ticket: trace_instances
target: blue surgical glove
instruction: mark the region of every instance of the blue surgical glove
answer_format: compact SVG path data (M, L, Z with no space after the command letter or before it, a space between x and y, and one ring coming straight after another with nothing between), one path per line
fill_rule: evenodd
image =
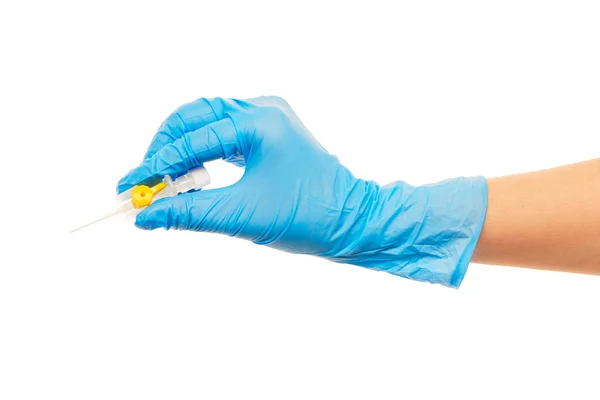
M248 100L222 99L200 99L179 108L161 125L150 146L143 162L120 180L117 191L121 192L136 184L149 182L165 175L179 175L208 161L222 159L246 168L240 181L228 187L183 194L157 201L137 216L136 225L143 229L170 228L226 234L290 252L320 256L330 260L388 272L402 277L457 287L461 284L482 228L487 202L487 187L484 177L459 178L417 187L401 182L381 186L372 181L358 179L319 144L285 101L277 97L262 97Z

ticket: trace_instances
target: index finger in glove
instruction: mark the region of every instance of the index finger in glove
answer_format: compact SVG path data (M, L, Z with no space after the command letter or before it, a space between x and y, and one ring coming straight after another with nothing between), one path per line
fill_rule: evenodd
M196 130L206 125L217 121L222 118L222 113L211 104L210 100L204 98L200 98L190 103L185 104L176 109L161 125L153 138L143 159L151 158L157 152L166 145L171 143L180 138L186 133Z
M144 160L138 167L133 169L118 182L117 192L120 193L137 184L151 182L161 178L166 175L177 176L201 165L205 162L234 156L241 153L236 127L231 119L227 118L220 121L207 125L192 132L184 133L182 137L164 146L150 158Z

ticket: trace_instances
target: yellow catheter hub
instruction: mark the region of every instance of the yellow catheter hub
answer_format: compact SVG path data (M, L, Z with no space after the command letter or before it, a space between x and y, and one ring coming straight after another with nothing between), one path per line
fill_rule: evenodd
M134 188L131 194L131 198L132 204L135 208L142 208L150 205L155 194L163 190L166 186L165 182L161 182L151 188L145 185L139 185Z

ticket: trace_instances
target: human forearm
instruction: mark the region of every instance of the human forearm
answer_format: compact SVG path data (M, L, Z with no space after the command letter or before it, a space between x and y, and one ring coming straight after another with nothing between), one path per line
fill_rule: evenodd
M488 208L483 230L473 257L472 262L593 274L600 274L600 159L580 163L542 171L489 179L488 184Z

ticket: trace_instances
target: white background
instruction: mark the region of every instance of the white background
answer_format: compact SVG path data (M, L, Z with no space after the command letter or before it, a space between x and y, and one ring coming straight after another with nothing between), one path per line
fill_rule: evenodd
M117 180L140 160L158 125L176 106L200 97L251 97L272 93L286 98L320 142L358 176L384 183L401 179L417 185L460 175L494 176L545 168L600 156L600 7L596 1L391 1L345 2L223 1L178 2L2 2L0 9L0 92L2 197L0 279L0 399L363 399L426 398L491 399L600 398L600 278L472 264L460 290L404 280L394 276L304 256L291 255L226 237L188 232L140 231L120 221L107 222L69 236L68 231L111 208ZM215 187L230 184L242 175L239 169L219 162L208 164Z

